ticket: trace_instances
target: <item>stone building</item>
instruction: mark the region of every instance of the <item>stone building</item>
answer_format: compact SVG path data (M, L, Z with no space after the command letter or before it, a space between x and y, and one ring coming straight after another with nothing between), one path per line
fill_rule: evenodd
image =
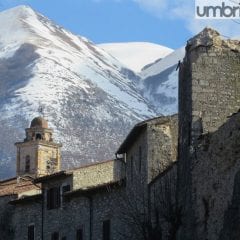
M70 170L60 171L60 145L53 142L52 130L48 129L47 122L43 119L34 120L26 131L27 138L21 143L17 143L17 177L0 182L0 236L7 240L73 239L82 240L119 240L123 239L140 240L236 240L240 238L240 110L240 41L223 40L217 31L207 28L187 42L185 58L180 65L179 76L179 115L154 118L137 124L119 147L114 160L100 162ZM55 163L53 168L48 167L51 162Z
M53 142L52 130L48 128L47 121L42 118L35 118L32 122L29 129L26 129L27 137L23 142L17 144L17 166L23 166L17 168L17 177L0 182L0 201L7 211L0 213L0 222L4 228L0 231L6 235L5 239L23 240L28 239L76 239L80 240L85 239L95 240L100 239L106 240L137 239L146 239L147 236L156 232L157 224L153 222L154 230L148 228L151 223L151 206L156 206L154 201L149 204L151 186L155 184L153 180L176 160L177 144L177 116L161 117L148 120L138 124L134 127L117 151L115 159L96 163L70 170L62 171L56 167L50 172L47 164L53 157L59 164L60 154L59 149L61 145ZM6 213L9 219L9 225L5 226ZM30 167L26 167L29 163L25 156L30 156Z

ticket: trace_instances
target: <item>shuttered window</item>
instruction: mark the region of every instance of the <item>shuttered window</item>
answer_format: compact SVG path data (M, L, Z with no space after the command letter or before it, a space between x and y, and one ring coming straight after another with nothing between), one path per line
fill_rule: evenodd
M35 226L34 225L30 225L29 227L28 225L28 240L35 240Z
M139 171L141 174L142 164L142 149L140 145L139 150Z
M103 221L103 230L102 228L103 232L103 240L110 240L110 220L107 220Z
M47 192L47 209L55 209L60 207L60 187L56 187L49 189Z
M77 230L76 233L76 240L83 240L83 229L81 228Z
M51 236L51 240L59 240L59 233L58 232L54 232Z
M30 157L28 154L25 159L25 173L29 173L30 171Z

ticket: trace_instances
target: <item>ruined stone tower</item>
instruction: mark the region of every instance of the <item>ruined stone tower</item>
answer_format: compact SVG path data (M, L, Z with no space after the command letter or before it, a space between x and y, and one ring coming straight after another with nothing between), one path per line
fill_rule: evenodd
M200 174L200 170L195 171L196 163L201 170L198 156L199 148L199 142L204 135L207 142L207 135L215 132L227 121L228 117L239 110L240 106L240 46L239 41L227 40L223 40L217 31L207 28L196 36L188 41L186 48L186 54L180 68L179 77L179 161L178 174L179 178L178 187L178 196L179 206L182 210L183 220L183 225L179 232L179 239L189 240L196 239L210 239L197 236L196 226L198 225L196 214L197 205L196 188L195 182L201 179L195 173ZM210 208L206 199L201 199L203 206ZM210 157L206 161L211 161ZM204 173L204 168L201 169ZM201 232L207 231L206 229ZM205 209L207 216L207 210Z
M23 142L19 142L15 143L17 150L17 176L27 175L29 176L36 177L44 175L53 173L60 170L60 150L61 144L55 143L53 140L53 130L48 127L48 123L43 117L37 117L32 120L30 127L26 129L26 137Z

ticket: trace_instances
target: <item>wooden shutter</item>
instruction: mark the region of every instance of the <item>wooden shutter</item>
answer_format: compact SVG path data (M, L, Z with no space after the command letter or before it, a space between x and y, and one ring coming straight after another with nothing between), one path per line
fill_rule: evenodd
M76 233L76 240L83 240L83 229L78 229Z
M58 232L54 232L51 237L51 240L59 240L59 233Z
M48 210L51 209L51 189L47 190L47 208Z
M35 229L34 225L30 225L29 227L28 225L28 240L35 240Z

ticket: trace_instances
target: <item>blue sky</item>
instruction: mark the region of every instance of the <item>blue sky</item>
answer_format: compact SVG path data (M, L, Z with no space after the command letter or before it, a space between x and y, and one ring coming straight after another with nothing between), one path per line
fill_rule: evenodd
M194 0L103 0L0 0L0 10L4 10L8 8L23 4L29 5L36 10L74 33L88 38L96 43L117 42L140 41L144 41L156 43L170 47L175 49L183 46L192 35L197 33L206 26L212 26L218 30L224 35L232 37L240 36L239 32L240 25L230 20L216 20L212 21L206 20L196 20L194 17Z

